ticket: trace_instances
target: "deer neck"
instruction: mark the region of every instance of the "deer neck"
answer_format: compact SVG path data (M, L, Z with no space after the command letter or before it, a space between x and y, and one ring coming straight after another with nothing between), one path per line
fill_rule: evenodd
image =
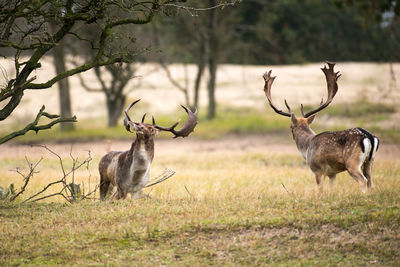
M154 157L154 138L152 137L140 137L138 136L131 146L130 153L131 154L133 159L137 159L139 158L143 160L149 160L151 163Z
M302 126L300 127L295 127L292 131L295 142L299 151L302 155L304 159L306 159L307 151L310 144L311 139L315 136L315 134L312 129L308 126Z

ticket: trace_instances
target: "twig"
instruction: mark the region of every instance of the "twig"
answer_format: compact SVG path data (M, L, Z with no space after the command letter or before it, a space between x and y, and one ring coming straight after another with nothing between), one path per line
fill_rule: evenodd
M208 11L214 9L216 9L220 7L233 6L236 4L237 0L233 0L232 2L229 2L218 4L214 6L203 8L198 8L187 6L180 5L174 4L167 4L164 6L169 6L184 10L188 12L191 16L197 16L197 13L194 12L201 11Z
M185 189L192 199L196 199L194 197L190 192L186 186L185 184L184 187Z
M24 178L24 184L21 188L19 192L10 198L10 201L13 201L24 192L29 182L31 177L36 173L39 173L36 171L35 173L35 170L36 168L43 159L43 157L41 157L41 159L34 165L29 162L27 158L26 159L28 163L28 165L30 169L29 173L26 176L21 173L17 167L15 171L19 174Z
M152 180L145 186L145 188L153 186L166 180L173 176L175 173L175 171L167 169L164 169L163 173ZM156 181L154 180L159 179ZM160 177L162 178L159 178ZM156 182L153 182L154 181Z
M283 183L281 183L281 184L288 194L291 194L287 189Z
M59 163L61 167L62 175L57 181L52 182L48 184L41 190L37 192L23 201L23 203L28 202L34 202L58 195L62 196L66 200L71 203L75 201L85 199L96 192L99 186L96 186L93 191L89 191L86 195L83 187L82 190L83 194L81 194L80 185L77 185L74 183L75 171L85 165L87 170L89 169L89 163L92 159L90 151L88 153L88 157L84 161L80 162L78 161L78 157L74 157L72 154L72 148L71 146L70 157L72 161L72 165L71 170L67 171L65 170L63 161L60 155L55 152L46 146L42 145L36 145L34 146L42 147L55 156L59 159ZM58 184L62 184L63 186L59 192L44 196L39 196L44 193L51 187ZM70 175L72 178L72 182L68 183L67 179ZM36 164L35 166L31 165L31 169L38 165ZM33 175L33 170L29 176L29 177Z

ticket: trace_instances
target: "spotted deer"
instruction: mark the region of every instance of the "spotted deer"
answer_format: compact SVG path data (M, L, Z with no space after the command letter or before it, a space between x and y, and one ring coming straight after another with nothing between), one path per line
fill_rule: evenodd
M367 131L361 128L355 128L339 131L326 131L316 135L310 127L317 113L327 107L332 101L338 90L338 86L337 81L340 76L339 72L334 72L334 63L327 62L328 68L325 66L321 69L325 75L327 83L328 96L326 101L321 100L320 106L305 114L302 103L301 108L302 117L298 118L294 115L286 100L284 102L289 112L285 112L277 108L273 103L271 97L271 87L276 77L271 77L271 71L264 73L263 77L265 81L264 91L271 107L278 114L291 118L291 129L293 137L299 151L312 171L315 175L316 180L321 192L323 188L323 178L328 175L331 187L335 184L336 174L347 170L350 175L360 184L364 193L372 186L372 182L371 171L374 158L379 145L379 139Z
M197 123L197 109L194 113L186 107L182 106L188 115L188 119L180 130L174 130L179 123L178 121L170 127L163 127L156 124L153 116L151 125L144 122L146 114L143 115L141 122L132 122L129 116L128 112L140 99L131 103L125 111L124 124L127 131L132 133L136 133L136 138L132 144L130 150L126 151L112 151L103 156L99 162L100 184L100 199L104 201L111 185L116 186L117 190L112 194L111 199L125 199L129 192L134 199L139 197L144 186L148 183L149 179L150 166L154 157L154 137L161 131L167 131L173 133L175 138L188 136L194 129Z

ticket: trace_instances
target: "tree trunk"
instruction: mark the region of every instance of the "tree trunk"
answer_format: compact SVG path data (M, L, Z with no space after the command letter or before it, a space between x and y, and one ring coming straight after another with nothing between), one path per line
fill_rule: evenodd
M196 77L195 81L194 90L194 98L193 107L197 109L198 109L199 105L199 94L201 79L203 75L206 64L206 52L204 46L204 42L201 47L200 55L199 56L199 60L197 66L198 68Z
M67 118L72 117L71 106L70 93L70 89L68 79L67 77L57 82L59 89L60 116L63 118ZM60 41L53 49L53 61L56 71L57 75L61 73L66 71L64 53L64 41ZM60 127L61 131L74 130L74 123L64 122L60 123ZM55 32L55 25L51 24L51 25Z
M208 58L209 76L210 74L208 85L208 95L209 101L207 119L211 119L215 118L216 114L216 101L215 97L216 77L218 58L218 39L217 34L218 18L218 14L216 9L211 9L209 18L208 39ZM209 0L209 6L214 6L217 4L216 0Z
M108 127L114 127L118 124L118 120L123 110L123 108L125 104L126 97L124 95L118 96L106 94L106 98L108 117Z

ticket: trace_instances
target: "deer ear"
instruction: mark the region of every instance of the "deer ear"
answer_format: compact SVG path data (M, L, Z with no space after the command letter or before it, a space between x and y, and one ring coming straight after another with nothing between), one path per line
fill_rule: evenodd
M307 118L307 123L310 124L312 123L316 115L317 114L313 114L313 115Z
M290 118L291 116L292 125L297 126L297 120L294 114L295 113L291 113L291 114Z

